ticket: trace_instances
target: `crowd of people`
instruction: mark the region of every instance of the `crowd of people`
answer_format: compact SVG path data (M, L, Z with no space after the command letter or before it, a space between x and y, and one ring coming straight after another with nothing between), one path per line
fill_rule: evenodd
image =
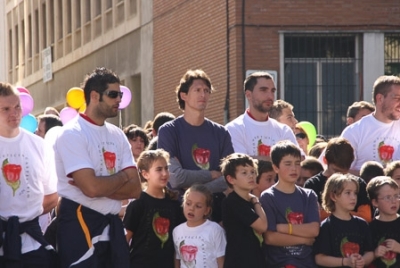
M347 108L347 125L340 136L329 139L309 131L309 121L298 122L293 111L295 107L283 100L275 100L276 87L272 76L265 72L252 73L245 79L243 89L248 105L244 113L224 126L205 117L207 104L215 90L208 75L203 70L188 70L180 80L175 92L182 114L177 116L167 112L159 113L143 127L133 124L120 129L105 120L117 116L122 96L119 76L111 70L101 67L86 75L82 85L87 109L63 126L56 109L49 107L37 118L38 126L35 135L19 127L22 113L18 91L8 83L0 82L0 136L2 169L0 183L0 267L176 267L277 267L281 268L344 267L400 267L400 221L398 212L400 205L400 78L395 76L380 76L373 86L373 104L364 101L356 102Z

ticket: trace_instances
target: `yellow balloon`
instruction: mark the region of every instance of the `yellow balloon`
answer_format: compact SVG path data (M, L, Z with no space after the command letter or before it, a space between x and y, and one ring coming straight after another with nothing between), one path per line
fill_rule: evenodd
M83 106L84 102L85 104L84 91L80 88L76 87L72 87L74 88L69 89L66 96L66 99L69 106L75 109L78 109Z
M78 111L81 113L84 113L86 109L86 103L84 103L79 109Z
M306 121L302 121L298 123L297 123L306 133L309 140L309 143L307 147L308 151L313 146L316 140L316 138L317 132L315 126L310 122Z

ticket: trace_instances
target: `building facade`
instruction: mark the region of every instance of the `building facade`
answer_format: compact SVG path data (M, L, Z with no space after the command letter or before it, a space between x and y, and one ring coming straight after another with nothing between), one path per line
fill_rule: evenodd
M294 104L294 111L299 121L311 121L320 133L329 136L339 135L344 127L347 107L355 101L372 99L372 84L378 76L385 74L400 75L400 0L335 1L253 0L27 0L5 0L0 9L0 14L4 14L6 24L0 26L0 37L7 42L0 44L0 60L5 63L0 68L0 78L29 89L35 101L34 114L40 114L46 106L54 106L60 109L65 106L65 95L69 88L79 86L85 75L97 66L107 66L120 75L123 83L131 89L133 98L130 105L112 122L123 126L132 123L143 125L159 112L168 111L178 115L182 114L176 101L175 89L181 77L189 69L202 68L210 77L216 90L211 99L205 116L223 125L243 113L246 105L242 86L246 74L255 70L268 70L275 76L278 89L277 97Z
M396 0L381 1L375 0L355 1L339 0L335 1L251 0L228 0L224 1L204 0L193 1L178 0L170 1L154 0L154 96L163 96L155 99L155 112L167 110L179 114L173 91L183 73L190 68L202 68L209 74L217 92L211 98L211 102L207 112L208 117L223 124L243 113L245 106L243 83L246 74L254 70L268 70L275 74L278 87L277 98L284 99L294 105L294 112L299 121L310 121L315 125L320 133L329 136L339 135L345 126L347 107L355 101L363 100L372 101L372 85L377 77L384 74L398 75L400 71L400 17L396 14L400 9L400 1Z
M5 0L6 36L6 48L8 52L5 56L6 67L5 79L13 84L27 87L34 100L34 107L33 114L40 114L46 106L53 106L61 110L66 104L66 93L71 88L80 86L86 74L92 71L95 67L104 66L112 69L120 76L122 83L131 89L132 95L131 105L121 112L121 117L111 120L114 124L125 125L132 123L141 124L143 117L148 118L153 116L153 104L147 100L153 96L152 43L152 1L148 0L29 0ZM47 50L47 63L44 61Z

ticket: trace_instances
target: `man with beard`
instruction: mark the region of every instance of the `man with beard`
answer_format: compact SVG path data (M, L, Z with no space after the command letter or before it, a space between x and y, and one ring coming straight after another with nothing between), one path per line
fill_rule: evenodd
M226 125L231 136L234 149L236 153L244 153L260 159L269 159L270 150L273 145L282 140L289 140L297 145L297 141L291 128L286 125L280 123L268 116L268 113L272 108L274 101L276 89L274 81L271 75L266 72L256 72L249 75L244 82L244 92L249 104L249 106L243 114Z
M360 120L353 124L345 128L341 135L349 141L353 147L355 152L355 159L352 164L351 169L353 173L358 175L362 165L367 161L377 161L381 163L385 166L394 160L400 159L400 104L400 78L396 76L381 76L375 82L373 88L373 101L376 107L375 112L365 116Z
M121 208L121 200L132 198L138 198L141 192L141 188L136 167L128 140L124 133L117 127L104 121L118 115L118 109L123 95L120 89L120 80L116 74L105 68L96 68L92 73L87 75L83 87L87 107L86 111L75 120L66 124L56 141L54 146L58 183L58 191L62 199L59 211L59 223L57 236L58 250L62 268L69 267L129 267L129 250L125 238L123 225L118 215Z

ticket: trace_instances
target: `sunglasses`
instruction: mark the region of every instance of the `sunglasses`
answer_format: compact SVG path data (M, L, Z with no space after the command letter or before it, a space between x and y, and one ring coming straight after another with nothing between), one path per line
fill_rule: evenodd
M304 133L300 133L302 132L295 134L296 138L303 139L304 139L308 136Z
M107 96L112 99L114 99L118 97L119 96L122 100L123 94L123 92L117 91L111 91L107 90L109 91L105 91L103 94Z

